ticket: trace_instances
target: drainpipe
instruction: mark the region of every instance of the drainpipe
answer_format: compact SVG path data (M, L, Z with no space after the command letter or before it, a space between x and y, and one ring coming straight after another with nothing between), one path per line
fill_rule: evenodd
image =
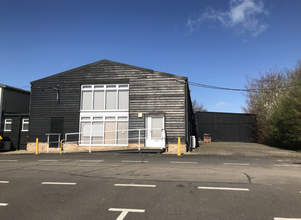
M0 86L0 135L2 132L2 120L3 108L2 110L3 106L3 91L4 93L3 87Z
M20 150L20 145L21 139L20 141L21 137L22 123L22 117L23 116L19 115L19 119L18 132L17 147L18 150Z
M185 136L186 148L186 152L190 151L188 150L189 148L189 144L190 144L188 140L189 136L188 127L189 122L188 124L188 106L187 102L188 94L189 90L188 92L188 82L189 81L185 80Z

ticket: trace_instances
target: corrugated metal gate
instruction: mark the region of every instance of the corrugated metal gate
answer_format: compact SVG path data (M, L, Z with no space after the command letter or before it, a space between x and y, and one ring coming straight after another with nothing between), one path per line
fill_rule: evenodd
M198 137L203 140L204 133L208 134L212 137L212 141L219 142L257 142L256 133L255 117L251 114L228 113L206 112L197 112L193 115L195 115L195 120L197 128Z

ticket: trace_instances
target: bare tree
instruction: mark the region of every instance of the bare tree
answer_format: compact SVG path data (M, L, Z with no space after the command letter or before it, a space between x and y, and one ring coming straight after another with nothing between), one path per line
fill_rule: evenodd
M242 108L244 112L254 114L256 115L257 131L257 135L259 143L269 143L271 140L272 131L271 133L272 117L273 111L277 105L279 105L281 99L286 93L287 77L283 72L274 68L263 74L264 73L259 72L260 76L259 78L253 78L247 77L247 83L244 87L249 91L245 94L246 98L246 102L247 106Z
M207 109L205 109L203 103L199 104L195 98L192 102L192 107L194 112L207 112Z

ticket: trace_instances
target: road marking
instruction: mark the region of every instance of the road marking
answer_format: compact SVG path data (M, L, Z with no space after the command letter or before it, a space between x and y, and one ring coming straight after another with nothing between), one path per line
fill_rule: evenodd
M110 208L109 211L117 211L121 212L121 213L116 220L123 220L128 213L129 212L136 212L141 213L145 212L145 210L139 209L130 209L114 208Z
M5 183L9 183L9 181L0 181L0 183L7 184Z
M220 190L225 190L240 191L249 191L249 189L245 188L230 188L216 187L197 187L200 189L205 189Z
M301 220L301 218L283 218L275 217L274 220Z
M104 162L104 160L77 160L80 162Z
M61 182L43 182L40 184L49 185L76 185L76 183Z
M170 163L178 164L176 163L181 164L196 164L199 162L188 162L174 161L170 161Z
M237 165L244 166L248 166L251 164L245 163L222 163L225 165Z
M283 167L281 166L286 167L300 167L301 165L301 164L275 164L275 166L278 166Z
M7 203L0 203L0 206L7 206L9 204Z
M14 162L19 160L0 160L0 162Z
M54 162L59 160L38 160L41 162Z
M140 187L156 187L156 185L150 185L136 184L114 184L114 186L125 186Z
M131 161L123 160L120 162L127 163L146 163L149 161Z

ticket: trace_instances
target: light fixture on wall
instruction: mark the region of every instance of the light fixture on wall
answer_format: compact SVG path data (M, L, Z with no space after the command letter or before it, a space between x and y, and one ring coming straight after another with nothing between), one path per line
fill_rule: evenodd
M52 87L48 86L47 89L51 89L57 92L57 100L59 105L60 103L60 87L58 84L57 87ZM46 89L43 88L40 90L44 91ZM40 88L39 86L38 88Z

